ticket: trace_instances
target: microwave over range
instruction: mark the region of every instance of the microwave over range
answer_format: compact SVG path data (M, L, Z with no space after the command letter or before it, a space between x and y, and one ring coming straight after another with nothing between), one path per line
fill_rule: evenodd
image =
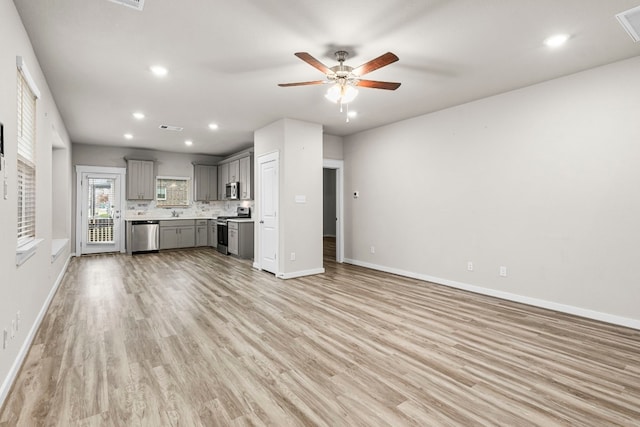
M240 184L241 183L237 182L226 183L226 191L225 198L228 199L233 199L231 200L239 199L240 189Z

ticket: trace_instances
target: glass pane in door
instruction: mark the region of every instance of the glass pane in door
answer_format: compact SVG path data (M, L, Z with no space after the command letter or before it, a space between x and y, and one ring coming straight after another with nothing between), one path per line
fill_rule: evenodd
M87 237L86 242L90 244L114 243L114 207L116 198L116 180L113 178L88 178L88 184L86 188L88 189L87 224Z

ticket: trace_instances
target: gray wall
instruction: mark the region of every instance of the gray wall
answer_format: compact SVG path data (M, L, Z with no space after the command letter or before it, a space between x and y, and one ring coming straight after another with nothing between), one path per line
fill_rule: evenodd
M60 278L70 254L68 244L56 260L51 261L52 238L68 238L70 207L69 203L71 146L65 128L13 2L0 0L0 107L0 122L4 123L5 164L0 174L0 264L0 329L11 330L11 321L16 319L16 313L20 311L20 327L5 349L0 349L0 406L6 394L11 381L28 349L29 340L35 333L39 319ZM33 256L20 266L16 266L17 226L17 135L16 86L17 74L16 59L18 55L23 57L41 95L36 105L36 238L43 239ZM3 183L6 179L8 199L4 198ZM54 142L59 148L53 149Z
M627 60L347 137L344 146L346 194L359 189L360 199L345 198L346 256L352 262L512 298L640 327L640 270L636 267L640 258L640 198L638 188L640 181L640 57ZM508 277L498 277L499 266L507 266ZM467 271L467 261L474 262L474 272ZM400 214L407 208L412 212L409 216Z
M332 169L325 169L323 171L323 235L335 237L336 235L336 170Z

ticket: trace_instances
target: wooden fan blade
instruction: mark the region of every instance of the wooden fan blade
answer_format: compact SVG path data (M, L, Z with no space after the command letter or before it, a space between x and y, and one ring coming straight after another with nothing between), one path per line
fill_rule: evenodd
M284 83L278 84L278 86L283 87L301 86L310 85L316 85L325 83L325 81L323 80L318 80L316 81L299 82L293 83Z
M328 67L312 56L306 52L298 52L294 55L306 62L320 71L325 74L329 74L333 72L328 68Z
M363 75L385 66L390 64L399 60L399 59L394 53L388 52L356 68L352 72L356 75Z
M401 83L392 82L388 82L368 80L359 80L356 84L356 86L371 88L391 90L395 90L400 87Z

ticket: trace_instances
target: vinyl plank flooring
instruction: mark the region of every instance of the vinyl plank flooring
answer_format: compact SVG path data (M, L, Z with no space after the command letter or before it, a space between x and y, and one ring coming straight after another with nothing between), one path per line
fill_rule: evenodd
M450 426L640 426L640 331L629 329L335 262L335 241L325 239L325 274L283 281L251 268L250 262L224 256L209 248L136 255L109 254L74 258L34 340L26 360L0 414L0 427L11 426Z

